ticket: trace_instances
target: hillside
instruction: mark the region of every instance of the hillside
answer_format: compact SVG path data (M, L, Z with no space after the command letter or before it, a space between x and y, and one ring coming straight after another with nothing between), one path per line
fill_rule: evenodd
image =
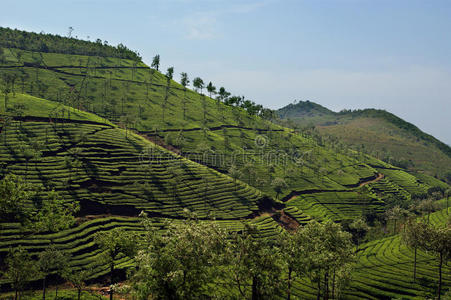
M101 282L109 267L100 258L104 253L94 242L95 232L109 233L116 228L140 234L144 229L139 216L142 211L146 212L158 232L165 232L168 221L180 222L186 218L187 210L195 213L200 222L217 222L230 232L242 232L247 223L256 225L258 238L275 240L286 229L291 230L312 220L348 223L364 215L381 216L395 202L407 206L416 197L426 197L431 188L447 189L448 185L428 175L412 173L344 145L317 138L314 132L294 130L275 123L269 110L237 97L214 98L204 94L203 86L193 90L174 81L172 72L163 75L155 65L151 69L124 47L114 48L102 44L51 36L31 35L30 42L20 40L26 33L5 31L9 38L1 42L0 85L3 97L0 106L0 179L11 173L25 179L35 194L28 204L31 208L45 201L49 191L56 190L66 203L80 202L76 225L58 232L33 232L15 220L0 220L0 259L4 259L10 249L21 246L35 256L51 245L71 253L70 266L75 270L90 270L90 280ZM320 106L309 102L307 115L328 118L337 115ZM299 297L314 298L312 287L304 281L297 286ZM121 255L116 261L116 269L123 270L133 266L133 259ZM350 296L371 295L371 284L364 284ZM7 290L10 282L0 279L0 290ZM36 48L40 41L47 46ZM125 271L117 271L124 278Z
M451 173L451 148L430 135L423 132L415 126L388 112L381 110L370 109L350 111L344 111L337 113L329 110L315 103L307 101L291 104L278 110L278 115L290 125L305 127L312 126L323 136L329 136L355 149L366 153L397 166L417 172L422 172L445 179Z

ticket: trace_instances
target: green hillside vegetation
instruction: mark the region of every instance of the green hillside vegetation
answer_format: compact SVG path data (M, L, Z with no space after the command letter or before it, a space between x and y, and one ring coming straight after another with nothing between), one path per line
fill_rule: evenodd
M445 179L451 171L451 148L433 137L423 132L415 126L388 112L382 110L370 109L350 111L346 110L336 113L325 108L315 103L307 101L291 104L279 110L278 114L282 119L287 120L289 126L314 126L318 133L326 137L330 137L346 144L358 150L363 151L373 156L395 165L415 171L422 172Z
M386 225L384 217L388 208L417 204L418 199L442 193L450 187L444 182L420 172L409 172L365 153L359 148L355 150L331 138L325 138L308 129L290 128L273 123L275 113L243 97L232 96L223 88L217 89L198 78L193 79L194 90L189 89L185 73L181 85L173 80L175 70L170 67L164 75L159 70L159 55L155 56L151 68L145 65L137 54L123 46L111 47L104 43L0 29L0 35L7 37L0 42L0 180L13 173L28 183L24 209L32 220L52 192L66 204L79 203L80 209L75 215L76 223L61 230L41 230L28 221L5 214L0 220L0 258L2 262L25 250L35 262L50 246L67 253L70 274L50 273L55 283L70 279L73 274L83 274L88 283L112 283L126 278L125 273L141 263L153 263L152 258L121 250L110 251L99 242L100 237L124 238L132 243L134 238L149 242L153 250L161 247L160 238L165 239L178 224L192 239L180 246L184 252L196 241L208 243L182 225L197 223L224 229L228 234L220 240L233 250L224 254L231 265L220 265L221 273L244 275L244 294L236 287L214 289L241 297L256 293L247 282L258 285L255 289L272 293L275 285L264 281L265 276L274 276L274 282L286 282L287 271L273 271L286 266L288 259L279 248L288 247L283 241L292 239L288 232L303 234L304 228L320 234L301 236L305 240L317 238L314 243L302 246L307 250L326 239L325 227L338 234L327 238L343 240L344 253L351 253L350 234L342 232L336 223L349 224L359 218L375 219L380 226ZM399 263L405 276L411 253L399 243L398 235L360 245L352 285L343 292L348 299L424 296L429 292L422 283L412 284L394 269ZM317 298L317 284L305 274L292 282L293 295L305 299ZM261 273L261 283L246 263L248 259L232 254L237 244L256 252L248 258ZM430 256L422 253L420 274L430 281L435 277L435 269L429 269L426 263ZM309 102L309 115L330 118L329 110ZM318 272L327 292L329 272L321 263ZM10 289L12 281L4 276L0 280L1 291ZM351 271L334 264L340 278ZM46 277L40 273L29 280L36 284ZM446 216L435 213L430 216L436 222ZM171 257L162 256L172 266L177 264ZM275 294L285 297L288 290L282 289ZM444 286L450 288L450 278L444 278ZM342 256L343 266L352 263ZM329 248L331 257L338 254ZM275 265L261 263L274 260ZM208 283L208 291L216 285ZM0 270L7 269L3 262Z

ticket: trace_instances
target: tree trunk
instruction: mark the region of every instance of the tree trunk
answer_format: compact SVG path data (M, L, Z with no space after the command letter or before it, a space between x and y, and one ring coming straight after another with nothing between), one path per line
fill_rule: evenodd
M287 296L287 300L290 300L291 298L291 283L292 277L291 279L292 271L292 267L289 267L288 270L288 283Z
M335 299L335 288L336 276L336 272L334 268L333 275L332 290L332 299Z
M413 277L415 283L416 280L416 272L417 256L417 247L415 247L414 250L414 272Z
M81 290L79 287L78 291L78 295L77 299L80 300L81 296Z
M320 300L321 294L321 279L322 278L318 277L317 293L317 300Z
M328 300L329 296L329 274L327 270L325 273L325 288L324 299L327 300Z
M443 256L443 252L440 252L439 267L439 280L437 294L438 300L442 299L441 298L441 294L442 276L442 272Z
M446 205L447 209L447 213L449 216L449 195L447 198Z
M252 282L252 300L259 300L257 289L257 282L255 277L254 275Z
M15 288L15 295L14 300L17 300L18 298L18 290L19 289Z
M114 264L115 263L111 264L110 269L110 300L113 300L113 291L111 287L113 284L113 278L114 268Z
M46 290L46 277L44 274L43 283L43 300L45 300Z

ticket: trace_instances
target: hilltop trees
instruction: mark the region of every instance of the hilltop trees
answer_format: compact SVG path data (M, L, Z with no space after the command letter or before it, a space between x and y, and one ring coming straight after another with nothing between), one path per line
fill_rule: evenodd
M107 40L103 43L99 39L95 42L88 41L77 39L70 37L64 37L57 35L28 32L15 29L5 28L1 27L0 30L0 35L2 38L0 41L0 47L15 48L32 51L38 51L48 53L58 53L73 54L93 56L113 57L136 60L142 60L138 52L130 50L122 44L120 44L116 47L108 45Z
M189 85L190 81L189 82L188 74L184 72L182 72L181 75L181 84L184 88L184 94L182 104L183 102L183 118L185 121L186 117L186 105L187 99L186 94L187 88L185 88Z
M203 81L200 77L197 77L193 79L193 86L195 87L196 93L200 88L200 92L202 95L202 90L204 86L204 82Z
M159 56L158 54L154 56L152 62L151 66L152 68L157 70L157 71L159 70L160 62L160 54Z
M216 87L214 86L213 85L211 81L210 81L206 88L207 88L207 90L209 93L209 97L212 98L212 94L216 94Z

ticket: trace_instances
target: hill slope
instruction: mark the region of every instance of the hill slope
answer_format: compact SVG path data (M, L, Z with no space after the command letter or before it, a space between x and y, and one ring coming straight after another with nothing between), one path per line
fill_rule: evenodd
M370 109L351 111L344 111L336 113L312 102L306 101L295 104L291 104L279 110L278 114L283 120L287 120L292 125L305 126L314 125L320 134L332 137L358 150L362 150L373 156L395 165L415 171L425 171L431 175L437 175L443 178L451 171L451 148L433 137L423 132L415 126L386 111Z

